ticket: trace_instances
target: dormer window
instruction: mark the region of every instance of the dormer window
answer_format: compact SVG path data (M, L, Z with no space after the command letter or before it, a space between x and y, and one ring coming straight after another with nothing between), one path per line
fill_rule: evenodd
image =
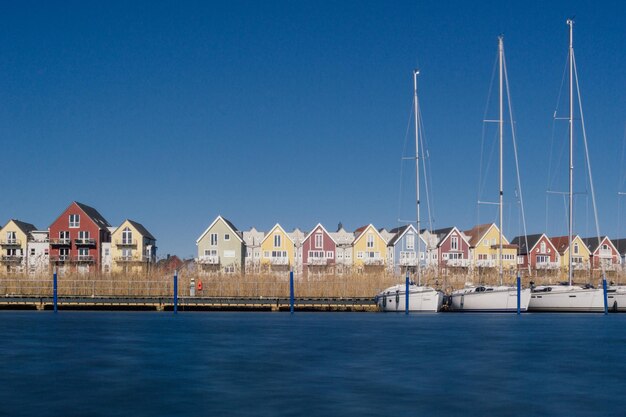
M80 226L80 215L78 214L70 214L69 217L69 227L72 228L79 228Z

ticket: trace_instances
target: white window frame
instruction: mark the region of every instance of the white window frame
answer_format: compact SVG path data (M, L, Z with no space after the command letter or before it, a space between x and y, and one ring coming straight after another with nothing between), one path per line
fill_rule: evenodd
M69 220L68 218L69 228L79 228L80 226L80 215L78 214L69 214Z
M274 248L280 248L281 246L281 234L277 233L275 233L273 237Z
M218 233L211 233L210 236L210 246L217 246L218 244L219 237Z

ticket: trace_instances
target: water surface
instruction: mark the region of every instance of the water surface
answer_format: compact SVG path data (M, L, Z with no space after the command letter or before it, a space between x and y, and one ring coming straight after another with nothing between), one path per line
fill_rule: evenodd
M0 312L0 416L102 416L117 415L152 416L203 415L270 416L429 416L433 415L500 416L622 416L626 414L626 315L526 314L519 317L508 314L442 314L416 315L357 313L200 313L138 313L61 311L56 315L50 312Z

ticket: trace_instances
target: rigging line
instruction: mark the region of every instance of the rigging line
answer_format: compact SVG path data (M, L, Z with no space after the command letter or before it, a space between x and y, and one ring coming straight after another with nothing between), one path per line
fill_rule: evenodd
M518 154L516 133L513 114L513 109L510 94L510 90L506 60L504 57L504 50L503 53L503 62L504 76L506 88L507 102L509 113L513 146L516 171L517 187L518 187L520 207L523 226L523 230L526 248L528 248L528 244L527 231L522 191L521 182L521 178Z
M397 226L401 226L400 217L401 219L402 195L402 186L404 176L403 172L404 162L402 157L400 160L400 176L398 198L398 207ZM404 144L402 153L403 157L406 155L408 138L411 126L413 109L414 101L413 97L411 104L407 125L405 133Z
M574 69L579 110L585 151L585 158L588 170L589 178L589 182L591 193L595 224L598 243L599 247L601 243L600 230L597 209L595 196L595 192L588 149L588 144L584 119L584 116L580 91L576 62L573 50L572 51L572 58ZM605 266L603 262L600 262L603 276L605 280Z
M479 163L478 193L476 201L480 200L482 193L482 187L483 181L482 174L482 170L484 159L484 152L486 131L486 123L482 122L481 143L481 151ZM498 53L496 53L492 70L492 73L488 91L487 98L483 115L483 120L487 119L487 114L489 110L490 100L491 100L494 83L498 61ZM476 224L480 224L480 206L478 203L476 206Z
M568 58L570 57L566 55L565 64L563 68L562 80L560 85L554 112L553 114L552 133L552 137L551 150L549 162L548 173L548 188L550 188L550 182L552 174L552 154L554 142L555 130L556 121L558 120L557 116L560 102L566 77L568 64Z
M419 138L421 143L417 146L421 146L422 150L422 166L426 196L427 209L428 215L428 230L432 231L433 227L434 206L431 206L431 196L432 190L429 184L427 172L427 159L429 159L428 154L428 147L427 149L424 142L425 140L425 129L423 124L423 120L419 98L417 100L418 104L419 124L419 129L421 134ZM430 163L428 165L430 168Z

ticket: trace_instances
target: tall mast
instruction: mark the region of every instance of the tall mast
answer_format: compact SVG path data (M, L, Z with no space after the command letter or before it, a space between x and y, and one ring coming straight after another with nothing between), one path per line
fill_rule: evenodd
M503 35L498 36L499 66L499 268L500 286L503 282L503 267L502 263L503 251L503 234L502 230L503 222L503 122L503 44Z
M413 72L414 86L414 90L415 134L415 154L416 176L416 215L417 237L416 243L417 247L416 273L417 275L418 285L421 285L420 245L420 184L419 161L419 112L418 107L417 84L417 78L419 74L419 70L415 69Z
M569 27L569 193L568 244L569 251L568 262L568 282L571 287L572 284L573 275L572 266L572 255L573 213L573 131L574 104L573 95L573 20L568 18L567 23Z

